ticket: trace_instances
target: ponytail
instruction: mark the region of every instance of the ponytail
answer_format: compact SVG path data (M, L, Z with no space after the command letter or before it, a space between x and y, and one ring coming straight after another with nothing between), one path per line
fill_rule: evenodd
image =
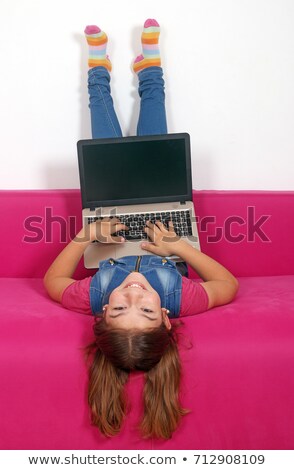
M88 396L88 401L92 414L92 423L99 428L102 434L109 437L117 434L120 430L121 424L125 416L125 412L126 406L124 394L124 386L128 379L128 373L115 367L105 356L99 349L95 353L92 365L90 369L90 376Z
M159 363L145 374L146 379L144 389L144 416L140 427L143 436L147 438L152 437L167 439L171 438L173 433L177 428L180 421L181 417L190 412L181 407L179 400L179 393L181 374L181 367L177 345L173 336L170 343Z

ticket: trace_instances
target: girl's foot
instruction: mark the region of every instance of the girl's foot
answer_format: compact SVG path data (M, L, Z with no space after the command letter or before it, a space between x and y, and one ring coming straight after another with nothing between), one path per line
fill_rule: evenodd
M101 66L105 67L109 71L111 71L112 67L111 63L108 56L106 55L106 51L108 39L106 33L102 31L98 26L92 25L88 25L84 30L87 42L89 46L89 53L88 64L90 68Z
M158 43L159 39L160 31L160 27L158 23L155 19L147 19L144 24L144 27L141 38L142 46L142 54L137 57L134 62L133 66L133 70L137 73L142 70L148 67L155 66L161 67L161 62Z

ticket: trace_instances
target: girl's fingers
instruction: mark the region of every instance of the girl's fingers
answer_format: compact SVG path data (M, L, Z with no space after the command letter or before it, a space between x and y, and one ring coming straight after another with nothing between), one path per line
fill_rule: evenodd
M112 228L111 226L111 232L112 234L122 230L129 230L129 226L128 228L126 225L119 223L115 224Z
M110 221L111 225L113 225L120 224L120 220L116 217L112 217L114 218L108 219Z
M168 229L162 222L158 221L157 220L156 224L160 229L162 232L167 233L173 233L174 235L175 231L174 226L172 221L169 221L168 224Z
M171 221L169 221L169 231L171 232L175 232L173 222Z
M164 231L168 231L167 230L164 224L160 221L156 221L156 225L160 228L160 230L164 232Z
M119 219L120 218L114 217L103 217L103 219L97 222L105 223L109 223L112 227L113 226L117 224L120 224L121 223Z
M149 235L147 236L151 236L148 234L154 234L159 231L158 227L155 226L152 222L148 221L146 223L146 229L148 230L147 234Z
M154 224L149 221L146 224L145 232L146 232L149 237L152 241L159 240L169 241L170 238L176 236L173 223L170 220L168 228L160 221L158 220Z
M149 219L146 223L146 225L150 228L155 228L156 227L154 223L152 223Z
M154 235L154 230L151 228L147 226L147 227L144 228L144 230L148 237L153 241L154 241L155 233Z

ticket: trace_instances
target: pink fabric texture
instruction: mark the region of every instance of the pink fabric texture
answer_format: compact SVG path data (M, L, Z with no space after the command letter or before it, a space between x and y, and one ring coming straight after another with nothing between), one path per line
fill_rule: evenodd
M229 449L294 449L294 356L293 352L294 314L294 265L293 236L294 192L195 192L194 197L202 250L224 264L240 279L240 290L233 303L196 315L182 318L180 351L183 367L181 394L182 404L192 412L183 418L178 429L170 440L141 439L137 427L142 410L143 374L131 374L127 389L127 395L132 406L121 432L116 438L104 438L90 423L87 401L87 370L83 348L92 341L93 317L75 313L50 300L44 289L42 278L49 265L81 225L80 191L65 190L61 191L1 191L0 215L7 228L0 231L1 262L0 267L0 378L0 449L7 449ZM77 273L77 279L92 275L80 263Z
M92 341L93 317L68 311L47 297L40 279L0 279L1 296L0 361L1 380L0 397L0 441L2 449L220 449L294 449L294 366L293 343L294 319L294 276L241 278L238 298L232 303L199 315L183 318L184 325L181 330L181 356L183 365L182 402L192 412L185 417L171 439L166 441L140 439L136 428L142 408L140 399L143 381L141 373L132 375L127 389L132 408L120 435L111 439L103 437L90 423L86 399L87 375L83 348Z
M208 307L208 297L206 292L199 282L185 278L182 278L182 294L180 312L180 316L194 315L206 311ZM90 288L91 278L87 277L68 286L64 292L62 298L62 305L66 308L81 313L91 315L92 313L90 305L90 296L89 292Z

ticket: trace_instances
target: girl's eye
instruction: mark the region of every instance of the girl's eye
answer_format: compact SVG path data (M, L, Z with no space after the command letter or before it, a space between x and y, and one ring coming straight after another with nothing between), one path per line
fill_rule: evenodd
M153 311L149 309L145 308L142 310L147 313L153 313Z
M113 310L123 310L123 307L114 307Z

